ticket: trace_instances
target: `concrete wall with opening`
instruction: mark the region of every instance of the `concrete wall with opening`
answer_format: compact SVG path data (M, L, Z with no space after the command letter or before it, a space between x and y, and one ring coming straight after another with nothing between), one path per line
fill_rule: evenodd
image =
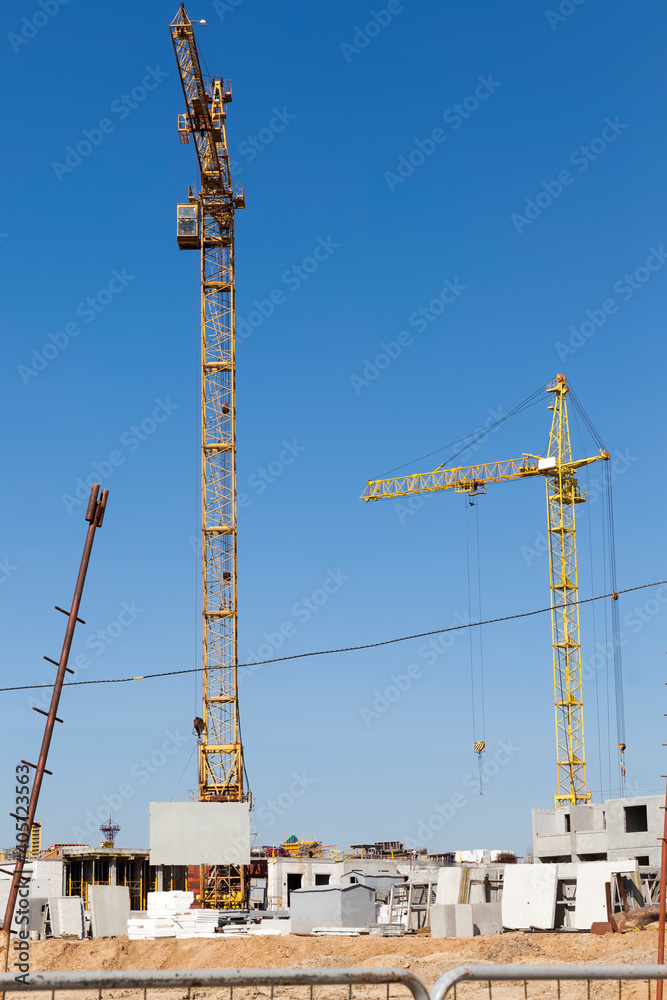
M533 810L533 852L536 860L551 863L557 862L607 860L624 857L637 858L641 864L658 864L660 860L660 839L662 828L661 795L606 800L604 804L598 803L554 810Z

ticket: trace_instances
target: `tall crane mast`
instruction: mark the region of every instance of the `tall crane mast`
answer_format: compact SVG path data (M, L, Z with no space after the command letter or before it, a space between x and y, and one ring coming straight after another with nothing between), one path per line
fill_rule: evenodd
M604 450L592 457L574 460L572 456L567 407L568 384L564 375L559 374L546 390L554 397L550 408L553 412L546 458L527 454L520 458L482 465L449 469L442 466L430 473L411 475L398 478L370 481L361 498L367 501L393 498L450 489L472 495L486 492L487 485L539 476L545 477L547 494L554 690L557 754L557 790L554 797L556 807L591 802L591 794L586 785L579 617L575 506L587 500L577 483L576 473L580 468L610 457Z
M188 202L177 206L177 239L179 248L200 250L201 312L201 414L203 715L194 720L198 738L198 801L237 802L248 800L239 717L237 662L237 554L234 255L234 210L245 207L243 188L233 191L225 127L226 105L232 100L231 83L218 78L204 81L193 26L182 2L170 28L186 105L186 113L178 117L178 130L182 144L193 138L198 160L201 188L197 195L190 189ZM200 895L203 905L219 908L244 907L248 891L243 866L210 866L201 870Z

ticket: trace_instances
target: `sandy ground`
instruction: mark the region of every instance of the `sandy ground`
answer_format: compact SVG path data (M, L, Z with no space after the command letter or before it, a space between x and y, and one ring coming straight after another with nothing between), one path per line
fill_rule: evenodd
M352 938L299 936L189 940L128 941L126 937L93 941L66 941L54 939L30 945L32 970L102 970L235 968L389 967L411 969L429 988L444 971L458 965L474 963L549 964L562 962L620 964L652 963L656 960L657 930L648 928L621 934L612 934L601 937L588 934L530 934L514 932L501 935L459 939L432 939L426 936L408 936L401 938L382 938L371 936ZM458 988L458 1000L488 995L487 987L467 985ZM538 996L556 995L556 989L536 984L529 986L529 1000ZM493 993L504 998L514 995L524 997L524 989L494 987ZM645 983L642 990L624 986L622 1000L634 995L648 997ZM566 990L568 997L587 996L586 988L572 985ZM604 994L618 998L618 984L604 986ZM392 998L403 996L403 988L396 986L391 989ZM336 996L348 998L347 988L337 988ZM266 995L256 991L234 990L255 997ZM355 996L372 996L371 992L355 988ZM591 994L602 997L602 987L593 987ZM318 989L316 997L325 995ZM203 990L192 995L203 996Z

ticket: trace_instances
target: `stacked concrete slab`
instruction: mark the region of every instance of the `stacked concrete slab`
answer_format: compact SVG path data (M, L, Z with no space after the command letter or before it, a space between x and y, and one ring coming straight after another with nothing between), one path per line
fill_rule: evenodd
M131 916L127 923L127 933L130 940L152 940L161 938L214 936L219 914L218 910L190 910L194 899L194 892L172 890L151 892L147 893L147 910L145 914Z

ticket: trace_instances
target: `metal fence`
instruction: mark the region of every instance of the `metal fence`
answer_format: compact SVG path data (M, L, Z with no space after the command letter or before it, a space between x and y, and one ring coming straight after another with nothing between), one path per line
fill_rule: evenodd
M640 997L655 998L656 990L655 981L667 979L667 965L576 965L572 964L530 965L471 965L454 968L443 974L435 983L430 992L430 1000L444 1000L451 993L451 1000L466 1000L485 995L491 1000L495 993L496 1000L514 1000L519 997L525 1000L581 1000L613 998L619 1000L633 1000ZM613 984L605 990L603 984ZM461 989L465 984L471 988ZM478 989L472 989L474 983Z
M341 1000L351 1000L375 996L389 999L391 986L399 986L411 992L413 1000L428 1000L428 991L419 978L407 970L388 968L302 968L298 969L229 969L59 972L36 972L27 974L27 982L18 982L12 973L0 974L0 996L8 997L26 992L49 995L52 1000L61 1000L72 992L80 1000L85 995L102 999L103 995L113 994L124 997L136 995L146 1000L168 997L205 998L219 997L225 1000L235 1000L235 990L243 990L242 997L277 999L277 990L280 997L313 1000L335 997ZM331 987L347 987L333 992Z
M4 998L26 993L41 994L53 1000L73 1000L138 997L144 1000L164 1000L171 994L173 1000L264 1000L391 1000L408 999L404 990L411 992L413 1000L602 1000L656 1000L656 980L667 979L667 966L649 965L489 965L457 966L439 977L430 991L414 973L404 969L372 968L230 969L63 972L32 972L20 983L12 973L0 974L0 996Z

